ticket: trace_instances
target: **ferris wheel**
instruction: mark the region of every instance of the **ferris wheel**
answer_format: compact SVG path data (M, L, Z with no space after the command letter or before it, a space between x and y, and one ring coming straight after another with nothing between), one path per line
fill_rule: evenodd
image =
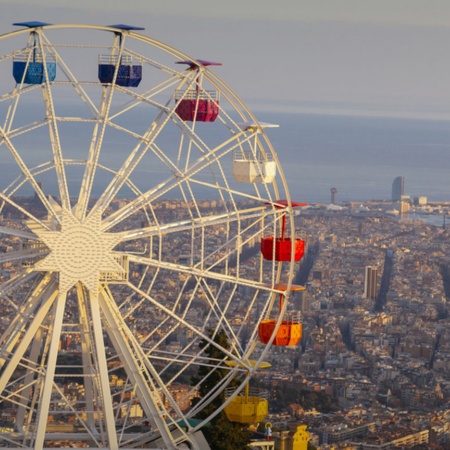
M259 123L245 105L213 72L220 63L196 59L140 33L142 29L130 26L53 25L27 21L16 31L0 36L4 53L0 58L0 205L1 209L0 298L2 317L0 324L0 448L88 447L93 448L203 448L199 429L248 390L248 379L262 367L270 344L279 345L277 331L286 326L289 293L297 288L291 282L304 242L295 235L293 207L279 163L265 130L272 125ZM216 371L222 371L221 381L194 403L200 389ZM223 405L206 416L199 413L227 391ZM268 333L260 329L269 322ZM226 346L217 336L226 336Z

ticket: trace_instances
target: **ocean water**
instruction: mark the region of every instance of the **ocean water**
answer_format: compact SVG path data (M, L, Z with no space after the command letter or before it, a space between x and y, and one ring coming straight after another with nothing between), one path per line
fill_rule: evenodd
M278 155L293 200L311 203L330 203L330 188L338 189L337 202L377 200L390 200L393 179L400 175L405 176L405 194L413 196L426 196L431 201L450 201L450 123L443 120L427 120L296 113L273 113L253 111L258 120L278 124L280 128L268 128L267 133ZM66 157L83 159L80 149L88 148L90 134L83 137L76 127L69 135L62 133L63 152ZM163 181L165 177L154 163L150 161L134 172L138 181L146 185L150 179L153 184ZM6 183L6 176L13 176L15 162L3 151L0 175ZM110 158L107 162L110 167L120 167L124 157L122 149L116 154L109 152ZM55 195L57 191L56 182L43 175L37 180L44 181L46 193ZM103 190L112 175L99 172L99 176L104 178L94 195L98 196ZM80 178L83 168L68 169L68 182ZM36 157L34 164L39 164L39 148L29 154ZM104 144L113 147L116 143L113 135ZM169 143L163 148L177 148ZM207 133L212 129L205 126L203 130ZM61 132L67 130L61 124ZM71 193L79 190L74 188Z
M428 120L328 115L274 113L259 113L258 120L280 124L280 128L268 130L269 137L277 152L293 198L309 202L330 202L331 197L330 190L333 186L338 190L337 201L389 200L391 196L392 181L396 176L405 176L405 194L413 196L427 196L429 201L450 201L450 122L439 120Z

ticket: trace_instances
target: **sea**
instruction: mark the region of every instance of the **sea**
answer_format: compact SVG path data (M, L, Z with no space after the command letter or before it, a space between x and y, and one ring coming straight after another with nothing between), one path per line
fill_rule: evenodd
M266 109L252 111L259 121L277 124L279 128L267 128L266 132L278 156L292 199L310 204L331 202L331 188L337 189L336 199L338 204L349 202L361 202L373 200L390 200L392 184L395 177L403 176L405 180L405 194L412 196L426 196L430 202L450 202L450 120L415 119L392 117L381 117L282 111L270 112ZM140 175L146 183L150 175L154 180L158 181L157 167L149 167ZM13 166L4 160L1 165L0 177L6 177ZM55 194L56 185L43 178L47 194ZM121 167L119 162L107 161L113 166ZM71 151L75 155L78 150L77 146ZM38 155L38 149L33 151ZM123 152L117 156L123 157Z
M391 200L392 181L398 176L405 176L405 195L426 197L433 202L450 202L450 121L423 119L297 113L274 113L260 112L257 120L278 124L279 128L267 129L270 139L277 153L293 199L310 203L331 203L330 188L337 188L336 203L378 200Z

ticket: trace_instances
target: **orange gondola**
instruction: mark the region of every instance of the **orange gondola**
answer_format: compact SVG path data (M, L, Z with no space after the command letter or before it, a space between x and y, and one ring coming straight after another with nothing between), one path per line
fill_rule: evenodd
M282 320L274 337L271 345L280 346L295 346L300 342L302 335L302 326L299 311L295 314L291 314L286 320ZM263 319L258 327L258 335L261 342L265 344L269 343L275 331L278 320L276 319ZM290 291L296 291L305 290L304 286L295 285L291 285ZM288 285L280 283L274 287L280 290L286 289ZM281 311L283 305L284 293L280 293L280 302L279 307Z

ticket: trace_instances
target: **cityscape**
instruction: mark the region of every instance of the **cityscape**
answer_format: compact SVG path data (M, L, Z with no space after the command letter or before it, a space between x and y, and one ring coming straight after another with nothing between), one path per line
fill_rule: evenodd
M0 449L45 450L52 448L190 450L450 450L450 330L448 326L450 289L450 201L447 197L447 124L443 121L396 117L396 110L378 120L376 105L347 106L337 115L322 116L323 104L312 114L276 111L277 100L260 122L234 91L215 74L222 64L215 59L196 59L145 33L139 24L93 25L31 21L11 23L14 30L0 36L6 52L0 60L0 71L6 75L0 86ZM339 107L340 99L327 98L330 108ZM354 113L367 107L366 116Z
M273 346L267 357L272 368L257 371L253 382L269 389L269 413L265 421L272 425L275 448L288 448L296 430L302 429L309 439L309 444L321 449L450 448L450 336L447 299L450 295L449 231L444 220L449 204L427 204L426 199L420 199L420 207L428 206L435 212L430 215L443 218L441 225L432 225L423 220L391 214L402 203L414 209L418 199L409 199L403 192L404 179L400 176L393 181L391 201L337 204L337 189L331 189L331 203L305 206L296 217L296 229L301 231L305 240L305 255L296 268L294 282L305 286L306 290L292 293L289 310L302 312L303 336L298 345L287 347ZM183 400L184 408L189 408L193 395L188 385L176 383L170 388ZM330 398L332 407L306 406L305 396L321 393ZM276 397L281 385L300 394L291 401L280 404ZM13 403L3 402L0 421L7 423L17 413ZM59 344L70 355L80 351L80 343L67 337ZM2 265L1 282L15 277L18 265L10 263ZM187 336L181 334L167 342L167 350L178 352ZM3 305L2 333L15 314L6 301ZM241 295L232 313L235 318L245 317L245 295ZM3 235L0 251L5 253L15 246L15 239ZM160 205L168 215L176 214L177 201L167 201ZM251 266L253 258L259 258L259 243L255 243L256 251L249 252L245 264ZM80 387L72 382L62 388L76 397ZM2 220L3 226L10 226L18 219L6 213ZM150 318L135 324L140 328L151 328L156 325ZM162 296L167 292L167 287L161 284L159 291ZM117 376L111 379L111 386L122 381ZM167 250L175 256L180 252L174 247ZM32 198L27 200L39 208L39 201ZM138 404L135 408L136 417L140 414Z

